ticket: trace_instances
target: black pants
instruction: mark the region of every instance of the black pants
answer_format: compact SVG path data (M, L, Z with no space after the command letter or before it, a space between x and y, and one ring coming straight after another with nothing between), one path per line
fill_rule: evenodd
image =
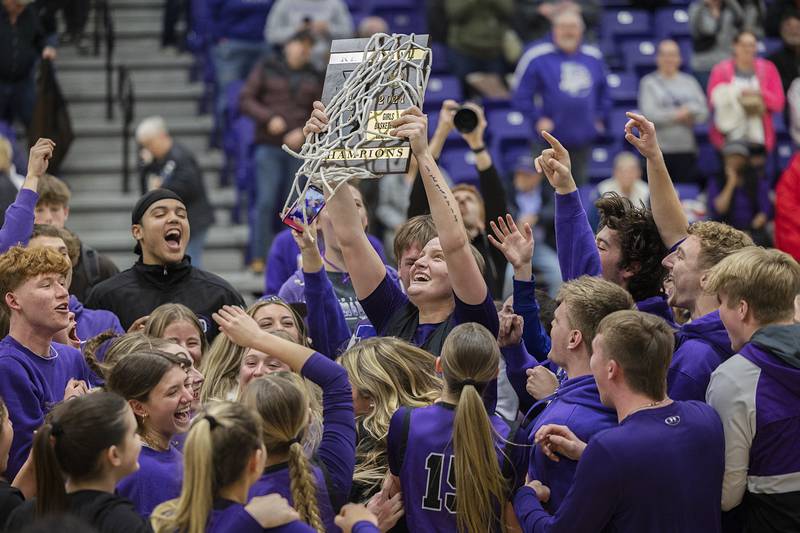
M166 0L164 7L162 34L161 43L162 47L169 46L182 46L176 28L182 16L184 17L188 27L188 4L183 0Z
M90 0L65 0L62 10L68 33L77 38L83 35L87 22L90 9Z

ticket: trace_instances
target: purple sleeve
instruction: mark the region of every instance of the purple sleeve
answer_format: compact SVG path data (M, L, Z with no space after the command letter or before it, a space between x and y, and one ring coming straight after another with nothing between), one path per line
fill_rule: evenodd
M207 529L208 533L257 533L264 531L260 524L245 510L244 506L237 505L235 510L231 511L227 511L209 527ZM276 528L268 531L277 531L280 529Z
M34 209L39 196L36 192L29 189L21 189L17 196L16 200L6 210L4 223L0 231L0 253L4 253L10 248L18 244L27 245L33 231L34 219Z
M320 386L323 392L323 433L317 455L328 470L333 490L330 495L336 509L345 503L351 491L355 461L356 427L351 388L346 370L340 365L332 361L323 355L315 353L306 362L302 369L301 374Z
M379 528L370 522L366 521L360 521L355 524L352 528L352 533L379 533Z
M620 500L619 489L621 485L614 474L617 470L612 456L602 446L590 441L578 463L573 484L555 515L551 516L540 504L532 488L524 487L517 491L513 500L513 508L522 528L527 533L588 533L603 530L611 519L614 511L614 502Z
M400 288L399 284L391 279L388 271L385 277L374 291L364 299L359 300L365 313L377 332L379 336L384 335L389 320L395 312L404 306L408 301L407 297Z
M317 351L334 359L339 349L350 337L350 332L340 304L324 268L318 272L310 273L304 272L305 284L304 288L307 307L307 320L309 328L309 334Z
M476 322L486 327L492 334L496 338L499 332L499 318L490 292L487 287L487 295L483 303L475 305L470 305L463 302L454 294L455 301L454 318L456 325L471 322Z
M31 447L34 432L44 421L44 409L45 399L41 397L40 393L28 374L17 361L10 357L4 357L0 362L0 396L5 402L9 416L14 427L14 434L7 465L4 476L12 480L27 459Z
M584 275L597 276L601 275L601 266L593 232L584 209L581 203L579 192L574 191L565 195L555 193L555 226L557 249L557 253L563 280L568 281Z
M276 235L268 254L265 276L265 296L273 295L277 294L283 284L297 269L297 256L300 252L290 233L287 230ZM288 235L288 241L285 235Z
M538 361L545 361L551 346L551 341L542 324L539 317L540 308L535 295L535 281L522 281L513 279L513 304L514 312L524 319L522 337L526 347Z
M527 391L526 387L527 379L526 370L534 367L540 363L527 352L524 342L517 343L519 344L507 346L501 349L502 354L506 364L506 374L509 381L517 395L519 402L519 410L525 414L536 401Z

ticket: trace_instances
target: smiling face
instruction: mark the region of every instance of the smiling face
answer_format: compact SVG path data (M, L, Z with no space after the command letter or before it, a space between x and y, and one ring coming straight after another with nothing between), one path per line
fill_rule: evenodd
M180 346L186 351L193 361L193 365L199 365L202 357L202 347L201 334L193 324L185 320L178 320L166 327L161 337Z
M61 330L67 329L70 324L69 318L67 280L66 276L56 273L44 273L28 279L13 291L5 295L7 305L12 311L17 313L27 325L44 335L52 336Z
M177 355L186 360L187 368L185 385L192 392L192 400L191 407L193 412L197 412L201 408L200 394L202 386L205 380L204 376L195 365L194 361L184 346L174 342L164 347L164 351Z
M583 37L584 27L581 17L577 12L570 10L562 13L553 21L553 40L558 48L567 53L573 53L580 45Z
M754 67L757 50L757 39L752 33L746 32L742 32L734 43L733 48L733 57L738 67L751 69Z
M180 201L173 199L163 199L152 204L147 210L143 216L140 224L133 224L132 229L133 237L140 243L142 250L142 259L145 264L152 265L163 265L179 263L183 258L190 236L190 229L185 205Z
M169 439L177 434L186 432L189 428L191 420L191 405L193 401L193 395L191 391L191 381L186 371L178 366L172 366L164 375L157 385L150 393L146 401L141 403L137 412L140 416L147 414L144 418L147 431L154 432Z
M270 303L259 308L253 316L254 319L262 330L270 332L283 331L289 334L296 343L301 344L300 332L293 313L290 309L283 305L278 303Z
M445 298L452 298L452 287L449 280L448 269L438 237L428 242L423 249L421 254L410 270L410 283L407 289L407 293L411 302L422 301L436 301Z
M240 366L239 375L239 389L243 391L252 380L274 372L287 371L291 371L291 368L280 360L253 349L250 349L243 358Z
M464 189L458 189L453 191L453 195L458 204L464 225L468 232L481 231L484 229L484 223L481 202L474 192Z
M702 294L701 282L704 272L699 263L701 248L700 240L695 235L689 235L674 252L665 257L662 263L669 271L672 282L672 293L669 297L668 302L670 306L686 309L691 309Z
M626 269L620 269L620 265L622 258L622 251L619 238L617 231L605 226L596 234L596 245L600 258L602 275L603 279L624 287L626 286L627 280L630 277Z

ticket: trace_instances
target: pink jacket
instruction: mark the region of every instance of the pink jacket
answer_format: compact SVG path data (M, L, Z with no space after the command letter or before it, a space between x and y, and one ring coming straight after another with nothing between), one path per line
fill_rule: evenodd
M780 76L774 64L767 59L756 58L755 70L759 83L762 96L767 110L763 117L766 150L770 152L774 149L776 140L774 127L772 119L772 113L782 112L785 104L785 97ZM730 83L733 79L735 71L733 60L729 59L719 63L712 69L707 89L707 94L710 108L714 109L710 97L715 87L721 83ZM720 150L724 144L724 136L717 130L712 120L709 134L712 144Z

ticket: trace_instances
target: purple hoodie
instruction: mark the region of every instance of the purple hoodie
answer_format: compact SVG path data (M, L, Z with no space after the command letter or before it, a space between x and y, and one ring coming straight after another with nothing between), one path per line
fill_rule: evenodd
M86 309L74 294L69 296L69 310L75 314L77 336L81 341L85 341L106 331L111 330L117 333L124 334L125 332L120 323L118 318L112 312L105 310Z
M39 196L36 192L29 189L21 189L14 203L7 208L3 225L0 231L0 253L4 253L10 248L18 244L26 245L33 231L34 219L34 209Z
M707 389L712 372L723 362L733 354L730 339L717 310L707 314L682 326L676 334L675 350L667 376L668 396L674 400L692 400L705 401Z
M528 443L532 445L528 473L530 479L537 479L550 488L551 496L545 507L551 514L556 512L572 486L578 462L561 456L560 461L556 462L546 457L539 446L533 445L535 433L544 425L549 424L566 425L582 441L589 442L592 437L602 430L618 426L617 412L601 403L597 385L592 374L565 380L554 394L537 402L531 409L525 419L533 419L529 432Z

